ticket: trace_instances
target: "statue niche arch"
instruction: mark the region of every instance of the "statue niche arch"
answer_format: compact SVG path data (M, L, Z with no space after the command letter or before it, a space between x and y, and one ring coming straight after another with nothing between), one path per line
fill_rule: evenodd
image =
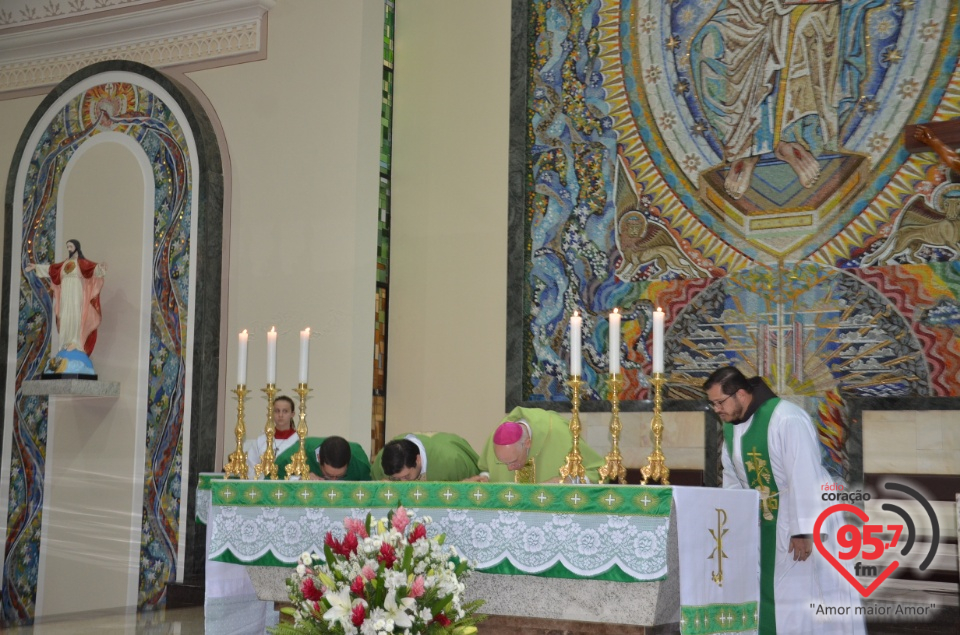
M153 68L132 62L112 61L90 65L67 78L44 99L24 129L12 162L5 199L4 267L0 348L9 362L2 367L4 423L0 459L0 506L6 511L6 547L2 557L2 622L30 622L35 617L42 518L49 397L22 395L21 383L38 375L49 351L55 327L49 295L22 272L28 262L51 262L57 245L72 237L58 235L59 219L71 210L58 209L58 190L66 167L83 145L103 134L122 135L148 158L144 178L149 190L144 234L149 300L140 309L145 315L140 341L147 370L140 379L116 378L137 383L146 401L132 424L141 427L143 470L130 476L142 482L143 496L139 550L131 549L139 575L136 593L138 610L164 605L167 582L203 579L204 534L194 526L195 486L198 472L215 470L219 387L224 180L220 146L216 131L196 96Z

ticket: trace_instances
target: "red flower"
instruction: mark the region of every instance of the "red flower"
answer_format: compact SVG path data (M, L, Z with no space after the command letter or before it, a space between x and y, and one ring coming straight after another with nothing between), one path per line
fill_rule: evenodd
M302 583L301 588L301 592L306 600L313 601L319 600L322 596L321 592L314 584L314 579L307 577Z
M361 576L357 576L350 586L350 591L355 595L362 597L364 591L365 579Z
M441 612L434 616L433 622L438 624L442 626L450 626L451 622L445 615L445 614Z
M425 537L427 533L425 525L420 523L415 526L410 535L409 539L409 543L412 544L421 539Z
M355 627L360 627L363 623L365 619L366 615L365 610L363 604L358 604L353 608L351 616L352 622Z
M381 547L380 552L377 557L378 562L382 563L387 569L391 568L397 559L394 548L389 543L383 543Z
M358 540L356 534L350 531L345 537L342 544L343 554L346 557L356 552L358 548Z
M341 543L333 537L332 532L327 532L325 539L325 544L330 547L333 552L339 555L342 555L343 547Z

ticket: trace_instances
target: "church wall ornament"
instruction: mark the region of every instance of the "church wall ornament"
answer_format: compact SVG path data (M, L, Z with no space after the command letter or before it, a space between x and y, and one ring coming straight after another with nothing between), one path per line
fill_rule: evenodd
M620 395L623 410L648 410L652 310L660 305L667 312L667 397L692 410L703 406L702 381L717 367L735 363L748 373L764 375L783 396L802 402L819 422L824 449L841 475L850 469L843 394L861 399L960 396L960 268L960 176L942 167L934 153L911 154L904 148L903 129L906 124L960 117L960 25L956 3L877 0L807 3L680 0L608 0L592 3L531 1L514 3L514 71L511 118L510 282L523 289L523 297L509 299L507 408L520 404L563 409L570 407L564 383L569 353L565 330L574 310L583 314L583 406L606 399L607 315L616 306L623 313L621 355L625 386ZM731 29L735 17L751 29Z
M266 58L266 14L276 5L276 0L191 0L187 2L170 2L166 0L99 0L87 3L64 0L9 0L0 7L0 99L42 93L71 74L95 63L111 60L135 61L156 68L190 70L230 65Z

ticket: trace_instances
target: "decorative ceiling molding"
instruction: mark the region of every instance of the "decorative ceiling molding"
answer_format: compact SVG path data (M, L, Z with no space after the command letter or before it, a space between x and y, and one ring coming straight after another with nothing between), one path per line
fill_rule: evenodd
M45 23L79 17L89 17L93 14L100 14L118 9L133 7L141 7L148 4L168 4L186 0L5 0L0 8L0 34L8 29Z
M107 60L131 60L157 68L177 67L195 69L227 65L266 58L266 13L275 6L277 0L95 0L22 0L21 21L15 22L11 10L0 10L0 100L45 92L73 72L90 64ZM60 5L69 5L70 11L65 11Z

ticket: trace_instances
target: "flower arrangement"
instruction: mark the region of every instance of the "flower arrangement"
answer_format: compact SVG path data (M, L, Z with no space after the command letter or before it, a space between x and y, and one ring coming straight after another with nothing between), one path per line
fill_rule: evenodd
M365 522L355 518L345 518L346 536L340 541L327 532L324 547L324 558L306 553L301 556L294 575L287 581L292 607L283 610L294 615L294 624L281 624L271 631L276 635L312 634L329 635L423 635L441 633L456 635L473 635L481 618L476 612L483 600L463 603L464 579L472 569L470 563L461 559L453 548L443 546L444 535L427 538L428 516L415 523L411 513L400 506L385 518L374 522L369 514Z

